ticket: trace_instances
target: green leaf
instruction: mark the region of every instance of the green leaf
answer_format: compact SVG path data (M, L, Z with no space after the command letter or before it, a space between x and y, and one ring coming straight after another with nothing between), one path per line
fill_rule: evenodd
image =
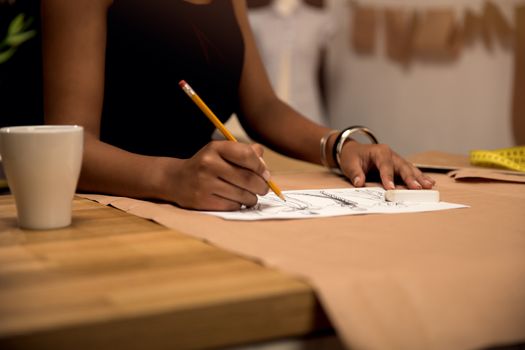
M8 44L12 46L18 46L22 44L24 42L30 39L36 35L36 30L31 30L33 31L29 31L17 34L12 35L6 38L7 45Z
M24 14L19 14L12 20L8 28L8 36L19 33L23 28L24 24Z
M19 46L36 35L36 30L27 30L32 24L34 19L31 17L26 20L25 16L22 12L14 18L10 23L8 29L6 37L0 43L0 64L1 64L9 60L13 56L16 51L17 47Z
M4 63L12 57L16 51L17 48L16 47L12 47L7 50L3 52L0 52L0 64Z

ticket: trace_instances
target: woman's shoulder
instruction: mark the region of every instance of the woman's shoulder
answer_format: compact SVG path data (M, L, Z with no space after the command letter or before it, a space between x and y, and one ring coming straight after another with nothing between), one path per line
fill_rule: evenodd
M106 11L113 4L114 0L77 0L73 1L51 0L47 0L41 2L44 11L47 9L54 11L55 14L66 13L71 13L71 11L75 11L75 13L88 15L97 12L92 10Z

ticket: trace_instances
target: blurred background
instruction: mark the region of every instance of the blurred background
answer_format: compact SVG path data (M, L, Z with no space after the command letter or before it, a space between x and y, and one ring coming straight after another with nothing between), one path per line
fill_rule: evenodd
M308 117L322 124L338 129L357 124L369 126L382 141L404 156L428 150L437 150L464 154L473 149L492 149L525 144L525 0L248 0L250 21L268 74L278 95ZM10 58L0 63L0 125L33 124L42 122L40 38L37 0L0 0L0 57L15 46L15 52ZM26 19L14 34L22 34L34 31L33 35L22 40L11 37L15 44L5 42L13 18L23 11ZM240 138L247 138L234 118L228 125Z
M525 143L525 35L524 0L362 0L358 1L336 0L314 1L286 0L249 0L250 18L258 45L273 85L280 96L309 117L337 129L357 124L366 125L374 131L382 143L386 143L403 155L432 150L466 154L469 150L502 148ZM299 91L303 94L302 98L293 95ZM231 127L236 128L232 120Z

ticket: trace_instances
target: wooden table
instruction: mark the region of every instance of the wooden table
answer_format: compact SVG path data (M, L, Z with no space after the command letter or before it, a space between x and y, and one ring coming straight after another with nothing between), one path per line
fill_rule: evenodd
M301 281L147 220L80 198L74 199L73 224L69 228L46 231L21 230L17 226L15 205L12 195L1 195L0 200L0 348L105 349L181 349L214 347L309 334L317 330L329 329L330 325L311 287ZM298 162L291 162L291 166L309 166ZM140 292L141 303L134 301Z
M84 199L74 199L73 226L64 229L47 231L30 231L17 228L15 206L11 195L0 196L0 348L20 346L30 348L90 348L105 349L125 348L174 349L201 348L305 334L329 326L311 288L306 284L286 275L151 222ZM134 295L147 284L148 302L134 303Z
M109 207L78 198L74 202L72 226L64 229L45 231L20 230L17 226L13 196L3 194L0 198L0 349L22 348L27 349L203 349L311 334L317 331L330 329L330 325L311 287L302 281L154 223ZM273 172L316 170L315 166L279 157L270 152L265 156Z

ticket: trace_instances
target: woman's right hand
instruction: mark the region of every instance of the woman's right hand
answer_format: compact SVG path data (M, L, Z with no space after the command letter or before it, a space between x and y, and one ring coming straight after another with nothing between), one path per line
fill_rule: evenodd
M262 159L263 147L257 144L251 145L227 141L211 141L192 157L178 162L177 166L166 169L162 182L165 194L170 201L176 202L179 206L191 209L224 211L240 209L243 205L252 206L257 203L257 195L265 195L269 189L266 181L271 177Z

